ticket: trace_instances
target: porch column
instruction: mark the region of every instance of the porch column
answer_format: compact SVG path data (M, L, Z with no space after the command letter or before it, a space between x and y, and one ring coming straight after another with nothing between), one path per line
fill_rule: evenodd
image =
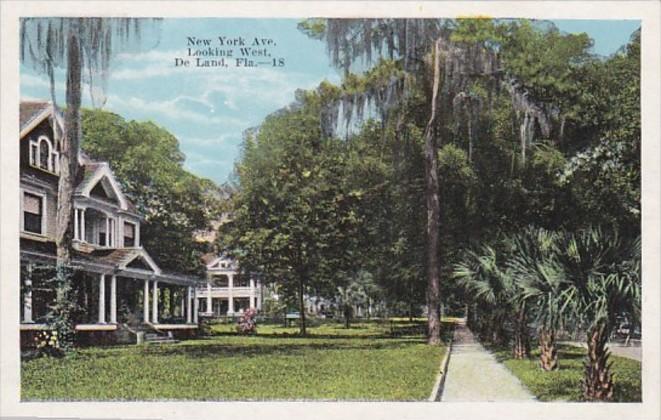
M152 308L152 323L157 324L158 322L158 281L154 279L153 283L153 287Z
M209 278L207 281L207 289L206 308L206 312L208 313L212 313L212 305L211 286L211 282Z
M108 247L110 246L110 220L106 215L105 222L106 231L105 240L105 246Z
M99 278L99 305L98 322L102 324L106 324L105 313L105 274L101 274Z
M233 274L229 274L228 277L228 310L227 314L229 315L233 315L234 313L233 289Z
M253 278L251 276L250 281L249 301L249 307L252 309L256 308L255 307L255 282Z
M144 282L144 286L143 295L144 293L143 302L143 322L147 323L148 321L149 323L149 280L145 278Z
M84 208L80 209L81 217L81 224L80 228L81 232L80 231L81 236L81 240L85 242L86 240L86 231L85 224L86 216L85 218L86 209Z
M187 290L186 319L186 323L192 323L192 309L191 305L192 293L190 285L189 287L188 285Z
M258 281L256 285L256 302L257 310L260 310L261 312L262 306L262 289L261 282Z
M197 287L194 287L193 290L193 318L193 323L197 324L198 322L199 304L199 300L197 294Z
M74 239L79 239L79 209L74 207Z
M23 323L33 323L32 312L32 274L33 268L32 264L27 264L27 277L25 280L25 286L26 288L24 296L23 305Z
M110 317L110 321L113 325L117 323L117 280L116 275L112 275L111 280L111 286Z
M185 303L186 297L184 292L182 292L181 295L181 300L180 311L179 315L183 318L185 317Z

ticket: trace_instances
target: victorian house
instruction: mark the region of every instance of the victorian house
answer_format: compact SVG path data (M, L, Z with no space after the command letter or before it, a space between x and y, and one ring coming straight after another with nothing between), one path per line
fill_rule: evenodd
M144 218L123 192L108 163L93 160L78 152L79 176L74 194L73 247L72 264L75 268L74 286L77 301L76 330L82 332L105 332L109 334L122 329L134 332L142 328L158 331L193 331L197 328L198 300L196 295L200 279L162 270L141 245L141 224ZM57 202L60 145L53 142L53 126L58 123L62 128L62 119L47 102L21 102L20 107L20 204L21 312L21 331L32 331L46 328L45 319L48 305L52 302L53 293L46 285L48 275L39 275L53 267L56 260L56 250L54 240L58 207Z
M240 273L236 262L230 258L213 254L207 254L202 258L206 268L207 277L206 284L197 290L197 295L200 299L200 312L202 316L213 317L232 316L241 314L249 308L261 311L263 288L258 277L253 274L249 275Z
M207 317L214 318L239 315L249 308L261 311L264 288L258 276L254 274L246 274L241 272L236 261L226 256L213 253L203 255L201 263L204 264L206 275L206 284L199 285L196 294L199 300L200 315ZM212 229L198 232L195 237L196 241L203 243L214 243L219 227L229 220L229 215L225 214L220 219L212 223Z

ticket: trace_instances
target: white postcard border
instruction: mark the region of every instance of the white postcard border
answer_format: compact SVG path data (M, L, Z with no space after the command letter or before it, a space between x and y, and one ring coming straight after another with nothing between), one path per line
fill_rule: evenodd
M183 2L123 1L90 2L74 1L7 1L0 4L1 99L0 104L0 271L0 416L37 416L61 418L269 418L346 418L417 419L423 418L538 419L656 419L661 418L659 402L661 346L660 285L661 274L660 187L661 183L659 125L661 82L660 60L660 3L655 1L512 1L460 2L243 2L187 1ZM643 403L596 404L580 403L510 403L288 402L68 402L21 403L19 389L19 320L18 283L19 271L18 142L13 141L18 135L19 67L18 40L18 18L22 16L129 16L191 17L378 17L446 17L469 16L518 17L553 19L572 18L595 19L642 19L642 92L643 150L642 156L643 260Z

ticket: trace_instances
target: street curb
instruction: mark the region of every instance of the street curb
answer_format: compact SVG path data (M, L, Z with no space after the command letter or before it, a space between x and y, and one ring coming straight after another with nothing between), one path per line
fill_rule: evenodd
M429 402L440 402L444 386L448 366L454 338L454 329L453 331L453 335L448 346L446 354L441 362L439 372L436 377L435 383L430 396L428 399Z

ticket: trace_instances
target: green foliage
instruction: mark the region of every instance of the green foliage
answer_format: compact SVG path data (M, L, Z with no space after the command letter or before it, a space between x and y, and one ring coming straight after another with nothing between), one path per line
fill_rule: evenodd
M214 326L222 335L215 337L163 345L81 349L75 356L53 361L46 358L22 362L21 400L221 400L312 399L421 401L426 399L431 391L440 361L447 348L440 346L427 346L419 332L421 323L395 322L395 328L403 333L394 338L390 337L388 326L375 323L356 324L350 329L334 324L311 327L308 339L294 336L295 328L260 325L259 336L237 336L231 324Z
M507 70L524 83L534 97L541 100L555 102L559 105L568 105L573 95L577 95L577 87L574 82L577 70L591 58L587 50L592 46L592 41L586 33L578 34L562 34L554 25L545 31L534 28L530 22L525 20L521 20L510 24L507 33L502 38L502 58Z
M127 121L115 114L97 110L83 110L82 117L83 139L82 149L94 159L108 161L126 193L145 217L141 232L142 245L148 250L162 268L186 272L196 272L200 270L199 258L206 249L194 241L194 232L208 228L209 222L220 217L222 190L209 180L199 178L186 171L183 166L184 156L175 137L164 129L150 122Z
M375 283L372 274L366 271L360 271L351 280L347 286L341 286L337 288L336 300L342 316L345 318L345 326L348 328L354 316L354 308L360 307L367 308L371 302L381 298L382 294L381 288Z
M48 328L47 332L37 340L36 356L44 355L60 357L73 350L76 333L74 327L76 314L78 310L76 292L73 284L75 273L74 267L66 264L60 264L56 266L39 264L30 266L29 270L22 270L23 283L30 282L33 295L33 302L38 299L37 296L47 299L41 303L46 305L46 312L44 321Z
M310 18L300 21L297 25L298 29L304 33L308 36L314 39L322 39L326 28L326 24L324 19L314 18Z
M563 275L562 267L557 259L559 235L555 232L529 226L525 231L511 239L512 243L512 258L508 262L512 274L519 280L522 291L522 299L529 302L534 314L538 328L542 328L551 331L556 331L564 326L568 315L567 305L570 296L569 283Z
M268 117L255 135L245 138L243 156L237 167L240 189L234 197L233 220L223 227L221 248L236 256L244 269L257 270L267 276L267 280L280 282L286 295L293 296L307 292L309 286L318 291L333 288L343 270L351 270L351 255L356 231L361 221L355 209L365 192L352 186L347 180L348 164L344 151L345 145L335 139L325 138L321 135L318 111L314 112L315 103L305 102L299 108L284 111Z
M640 31L636 31L623 51L602 62L596 63L587 69L584 84L591 93L583 98L580 105L582 125L580 134L592 140L569 159L560 179L571 187L580 209L591 217L593 224L614 225L622 232L631 232L630 237L635 237L640 231L641 191L640 162L641 144L640 119Z
M567 235L561 245L558 258L563 268L563 275L570 284L571 299L567 299L573 307L576 320L589 329L605 323L608 335L616 325L616 317L625 314L632 320L639 320L641 305L641 268L640 239L629 241L622 240L617 234L610 234L600 229L592 228L580 231L573 235Z
M540 355L538 349L532 352L533 359L517 360L511 358L510 350L500 350L496 351L497 358L541 401L582 401L581 382L583 375L583 360L585 356L585 349L562 346L559 349L559 357L563 360L561 369L550 372L541 371L538 364L534 359ZM614 401L619 402L640 402L642 397L642 371L640 362L620 357L612 356L612 369L617 386L615 390Z

